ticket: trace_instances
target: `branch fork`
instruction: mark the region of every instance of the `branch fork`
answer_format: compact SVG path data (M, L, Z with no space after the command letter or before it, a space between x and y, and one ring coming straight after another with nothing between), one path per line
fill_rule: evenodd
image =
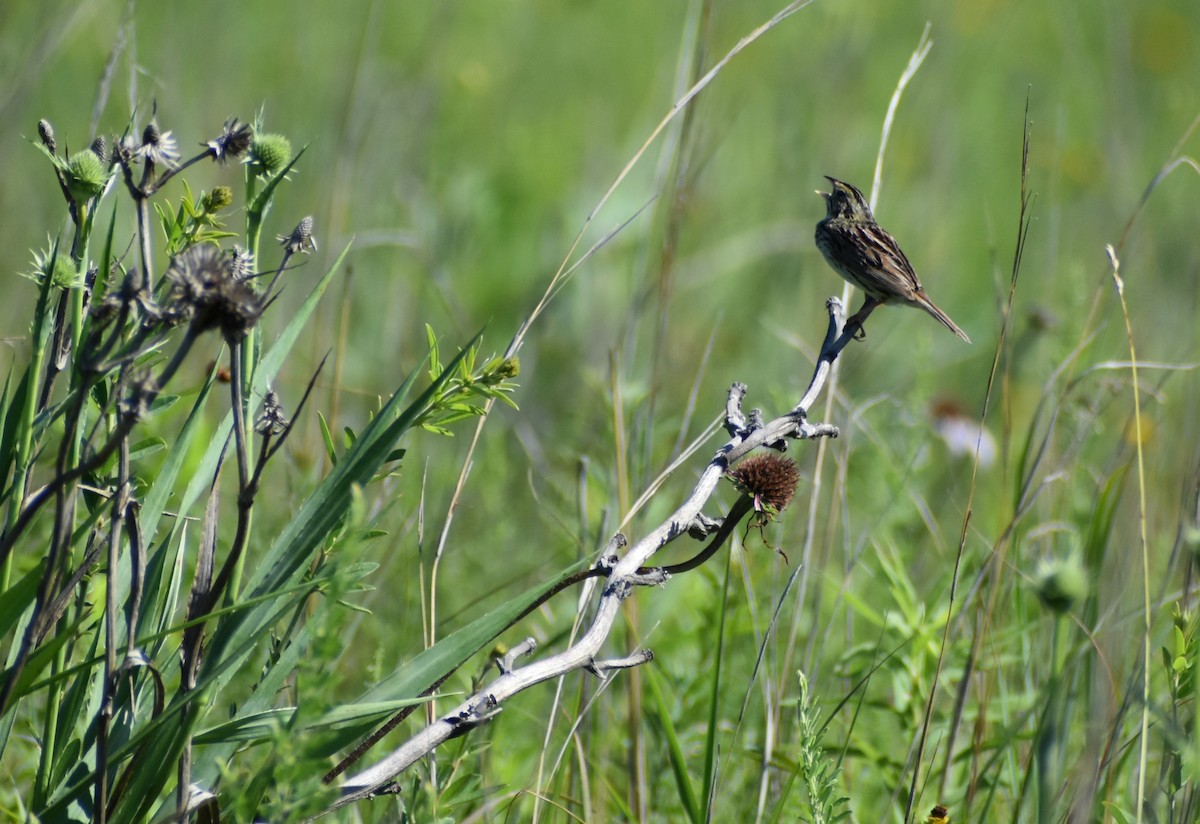
M825 385L838 354L852 341L855 329L845 326L842 302L834 296L825 302L830 322L809 386L797 405L786 414L765 423L757 409L748 415L741 408L748 387L735 382L728 391L724 426L730 439L715 452L690 494L667 519L626 550L628 539L618 533L611 539L595 568L607 570L607 581L598 600L590 627L568 648L517 668L516 659L532 654L536 645L529 638L497 661L500 676L368 768L348 778L342 786L342 796L327 812L362 799L395 792L395 778L444 742L494 717L507 699L537 684L582 669L604 679L617 670L639 666L654 660L651 650L640 650L620 658L602 658L600 653L615 625L622 601L638 586L661 586L671 577L667 569L647 566L656 552L685 533L699 539L734 526L746 511L739 512L737 518L713 519L702 512L728 468L758 447L783 450L788 440L839 436L837 426L807 421L808 411Z

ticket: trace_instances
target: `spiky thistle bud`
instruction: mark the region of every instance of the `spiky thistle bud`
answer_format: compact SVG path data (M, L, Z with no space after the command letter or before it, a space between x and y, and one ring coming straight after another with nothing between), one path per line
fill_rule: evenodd
M71 156L64 170L64 177L69 193L76 203L83 203L92 199L102 192L107 180L105 165L93 150L87 149Z
M245 161L254 175L266 177L273 176L286 166L292 159L292 149L290 141L285 136L278 134L262 134L254 136Z

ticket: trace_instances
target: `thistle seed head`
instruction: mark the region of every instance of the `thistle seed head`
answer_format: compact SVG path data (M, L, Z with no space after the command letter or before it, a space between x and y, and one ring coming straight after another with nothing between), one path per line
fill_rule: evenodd
M240 342L259 319L264 307L259 297L247 282L235 275L234 257L209 244L198 244L187 249L173 260L165 275L173 286L168 312L173 316L190 321L198 333L218 328L229 344Z
M790 504L799 480L799 471L793 460L769 453L765 453L748 458L727 471L726 475L738 490L754 499L756 511L780 512Z

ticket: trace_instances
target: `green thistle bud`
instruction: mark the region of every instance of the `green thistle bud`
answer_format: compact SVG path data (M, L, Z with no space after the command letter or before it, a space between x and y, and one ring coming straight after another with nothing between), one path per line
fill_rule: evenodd
M289 163L292 158L292 149L290 141L284 135L274 134L262 134L254 137L245 161L249 166L253 174L260 176L268 177L276 174Z
M50 273L51 282L54 287L65 290L77 287L80 283L76 270L68 256L62 255L55 257L53 269Z
M88 149L75 154L69 160L64 171L64 175L68 190L75 202L80 203L88 201L98 195L104 188L107 178L106 170L103 162L92 150Z
M1068 612L1087 596L1088 588L1087 574L1077 552L1073 552L1064 557L1047 559L1040 562L1034 578L1038 596L1046 607L1052 611L1060 614Z
M202 200L202 207L205 212L211 214L219 211L229 206L233 200L233 194L231 188L227 186L217 186L210 192L205 195Z

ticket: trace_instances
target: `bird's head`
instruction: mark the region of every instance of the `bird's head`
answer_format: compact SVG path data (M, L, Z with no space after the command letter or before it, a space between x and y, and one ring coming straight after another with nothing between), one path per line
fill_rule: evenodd
M831 192L817 192L825 199L827 208L827 218L831 219L835 218L854 221L872 221L873 219L868 202L860 190L852 185L828 176L825 177L831 184Z

